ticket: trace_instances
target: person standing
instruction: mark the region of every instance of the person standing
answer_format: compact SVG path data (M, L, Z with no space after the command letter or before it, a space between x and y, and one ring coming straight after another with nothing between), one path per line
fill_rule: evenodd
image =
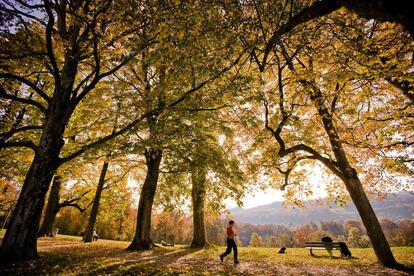
M224 257L230 254L233 249L234 257L234 264L238 264L239 263L238 258L238 251L236 243L234 239L235 236L237 235L234 227L235 223L233 220L232 220L229 221L229 226L227 229L227 237L226 241L227 247L226 251L222 254L220 255L220 259L222 263L224 258Z

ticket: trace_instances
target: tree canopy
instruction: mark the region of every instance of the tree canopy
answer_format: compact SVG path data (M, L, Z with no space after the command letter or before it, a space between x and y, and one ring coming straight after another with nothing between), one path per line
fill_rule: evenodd
M151 226L152 210L187 210L193 206L194 234L205 230L205 220L224 211L227 198L242 204L242 197L255 188L278 188L285 191L286 200L299 206L314 191L308 177L313 170L322 171L329 201L343 205L351 199L356 205L378 258L383 265L397 265L366 194L382 196L397 190L414 190L414 131L413 24L406 4L401 1L302 0L194 1L85 0L79 1L48 1L5 0L0 3L0 155L1 213L9 226L0 249L0 258L5 262L35 258L37 254L36 240L41 222L50 222L42 212L71 217L74 207L84 214L92 214L92 225L105 223L117 229L119 237L133 238L133 219L137 222L131 249L151 248ZM82 226L72 228L83 232L86 221L83 217ZM133 204L137 205L136 216L130 211ZM205 233L194 239L207 241ZM53 189L52 179L61 179ZM262 243L255 234L253 244ZM358 239L356 228L349 232ZM164 224L156 217L157 228ZM274 245L280 241L273 239L268 243Z

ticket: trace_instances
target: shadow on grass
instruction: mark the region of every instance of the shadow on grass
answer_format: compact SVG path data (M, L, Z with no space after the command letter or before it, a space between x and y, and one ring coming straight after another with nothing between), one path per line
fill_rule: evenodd
M179 271L167 268L170 265L176 262L180 258L197 251L197 249L185 248L181 248L170 250L161 248L145 251L133 251L121 249L112 249L102 248L98 251L92 252L83 252L79 255L65 253L53 251L45 252L41 252L40 257L34 260L20 262L4 266L0 266L0 275L43 275L47 274L58 275L64 274L101 275L105 275L109 274L114 275L180 275Z
M175 250L169 250L161 248L145 251L139 251L123 250L122 258L116 259L113 261L98 261L88 270L88 274L93 275L105 275L109 274L114 275L159 275L179 275L182 271L171 269L166 267L176 262L181 258L197 251L196 249L186 248L182 248Z
M414 275L414 265L410 265L406 266L402 264L398 264L395 268L394 266L393 269L403 272L408 273L412 275Z
M309 255L313 258L320 259L328 259L345 260L357 260L358 258L353 256L351 257L344 257L334 256L330 257L329 255Z
M80 257L64 254L57 255L52 253L47 252L42 254L39 258L33 260L27 261L23 261L10 264L6 265L0 265L0 275L37 275L54 274L58 274L69 269L72 263L74 267L81 259Z

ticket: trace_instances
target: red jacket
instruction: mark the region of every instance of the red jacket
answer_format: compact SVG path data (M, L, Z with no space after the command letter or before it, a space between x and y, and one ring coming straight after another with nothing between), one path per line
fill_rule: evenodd
M232 227L228 227L227 230L227 237L230 238L234 238L235 234L235 232Z

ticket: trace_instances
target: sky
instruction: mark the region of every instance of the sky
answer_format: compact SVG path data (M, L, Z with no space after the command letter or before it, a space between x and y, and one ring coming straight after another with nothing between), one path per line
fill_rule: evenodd
M247 195L243 199L243 208L250 208L258 206L263 205L269 204L276 201L284 201L284 197L283 196L284 192L276 189L267 189L264 191L257 191ZM227 200L225 204L229 207L227 208L232 208L237 207L236 201L232 200Z
M284 191L276 189L269 188L263 191L261 190L252 192L246 195L243 199L243 208L250 208L262 205L266 205L278 201L284 201ZM327 193L325 192L325 188L323 184L323 179L322 177L323 171L316 167L309 175L308 180L313 187L313 193L315 194L307 199L313 199L326 197ZM232 208L237 207L236 201L232 200L226 200L226 204L228 208Z
M242 200L243 204L242 208L246 209L262 205L266 205L278 201L284 201L284 194L285 192L278 189L269 188L264 190L256 190L246 194L246 196ZM325 197L327 196L323 183L322 172L320 168L315 167L315 168L309 175L308 181L313 185L313 195L307 199L313 199ZM228 209L238 207L236 201L230 199L226 199L225 203ZM137 181L129 177L128 182L129 188L136 188L138 185ZM139 192L140 191L136 190L133 197L137 205L139 198Z

